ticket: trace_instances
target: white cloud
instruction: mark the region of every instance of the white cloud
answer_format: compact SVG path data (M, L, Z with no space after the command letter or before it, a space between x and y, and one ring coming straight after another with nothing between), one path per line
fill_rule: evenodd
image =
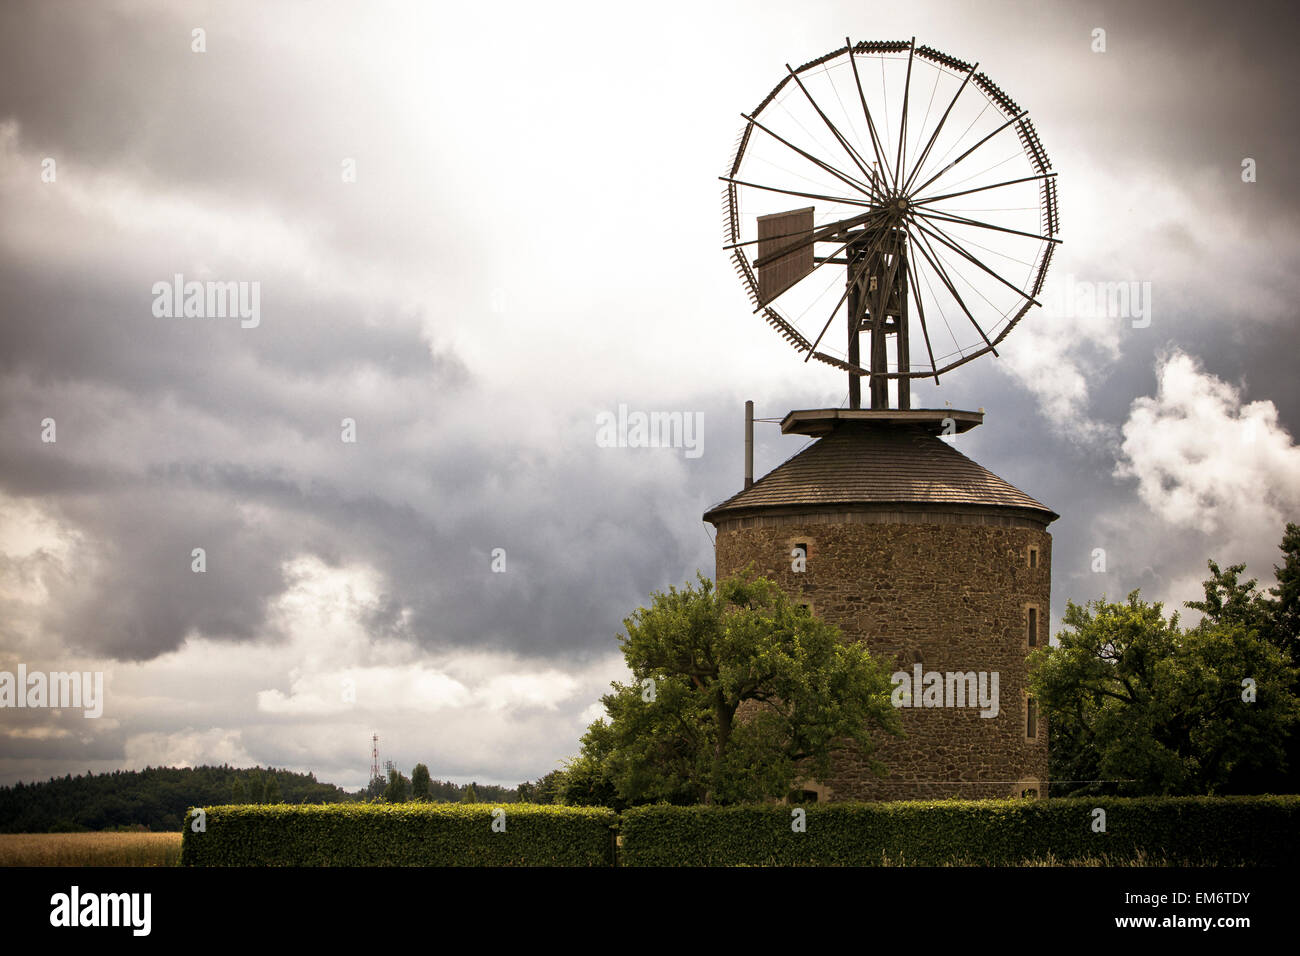
M243 746L239 731L216 727L202 731L187 730L171 733L153 732L134 735L128 738L125 745L124 769L142 769L147 766L160 767L187 767L226 764L234 766L250 766L258 762Z
M342 713L352 709L356 701L385 701L395 708L431 712L467 704L470 696L464 685L446 675L418 666L402 668L388 667L337 670L294 676L288 695L276 689L259 691L257 697L258 711L269 714L286 714L303 717Z
M1137 398L1123 427L1122 455L1115 473L1120 477L1137 479L1140 500L1170 524L1234 538L1257 533L1280 537L1281 525L1300 508L1300 450L1279 423L1277 410L1271 401L1243 402L1239 389L1203 371L1194 358L1176 351L1159 362L1157 395Z
M1145 599L1163 601L1168 608L1193 619L1197 616L1183 608L1183 602L1201 597L1209 558L1223 566L1242 563L1263 589L1273 585L1273 570L1286 521L1300 518L1300 449L1280 423L1272 401L1244 402L1241 389L1206 372L1192 356L1176 351L1157 360L1157 394L1136 399L1122 428L1122 444L1114 473L1123 483L1134 482L1138 499L1094 516L1090 540L1106 546L1111 574L1095 580L1109 584L1111 600L1140 585Z
M1115 433L1112 425L1089 417L1090 383L1107 364L1113 362L1119 354L1119 321L1098 310L1094 313L1072 314L1069 308L1056 308L1049 304L1051 296L1045 296L1046 313L1035 310L1011 333L1001 351L1004 367L1036 397L1042 415L1057 427L1060 435L1077 444L1091 445L1111 439ZM1046 285L1048 290L1071 283L1073 277L1057 277Z
M587 707L582 713L580 717L581 722L585 728L597 720L607 719L608 715L602 702L596 701Z

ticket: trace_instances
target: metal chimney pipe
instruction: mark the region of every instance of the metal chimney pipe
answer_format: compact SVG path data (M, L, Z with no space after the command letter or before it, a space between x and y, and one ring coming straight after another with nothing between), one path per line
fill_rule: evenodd
M749 489L753 484L753 463L754 459L753 448L754 402L748 399L745 404L745 463L744 488Z

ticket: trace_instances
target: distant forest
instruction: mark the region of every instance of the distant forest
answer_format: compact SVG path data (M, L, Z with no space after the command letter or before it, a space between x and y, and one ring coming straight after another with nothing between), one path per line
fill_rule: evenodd
M144 829L154 831L180 831L188 807L238 803L336 803L367 799L367 790L351 793L333 785L317 781L314 775L270 768L233 768L226 767L162 768L60 777L43 782L0 787L0 833L67 832L89 830ZM443 781L430 781L430 799L436 802L463 802L468 798L515 802L518 794L512 789L477 784L461 785Z

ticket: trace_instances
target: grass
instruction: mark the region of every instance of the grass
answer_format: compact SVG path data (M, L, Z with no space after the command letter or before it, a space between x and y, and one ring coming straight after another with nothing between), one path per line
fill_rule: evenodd
M1185 861L1173 861L1163 856L1151 856L1139 849L1134 856L1113 856L1102 854L1097 856L1061 859L1050 853L1042 857L1026 859L1012 865L1019 867L1060 867L1115 868L1131 867L1146 868L1199 866L1204 867L1217 867L1226 865L1213 861L1196 864ZM982 864L972 864L966 861L955 861L942 864L946 866L982 866Z
M25 834L0 834L0 866L75 867L98 866L178 866L181 847L181 832L88 832L83 833Z
M32 834L0 834L0 866L75 867L98 866L178 866L181 846L181 833L91 832L86 833ZM1140 852L1133 858L1109 858L1105 856L1087 859L1060 860L1051 856L1023 861L1017 866L1028 867L1157 867L1174 865L1162 858L1149 857ZM966 861L948 861L944 866L970 866ZM904 866L908 864L883 859L883 866Z

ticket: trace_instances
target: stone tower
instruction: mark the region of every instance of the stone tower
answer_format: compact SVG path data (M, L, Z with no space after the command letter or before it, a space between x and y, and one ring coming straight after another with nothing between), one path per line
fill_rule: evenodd
M906 738L882 736L876 755L890 770L885 780L872 776L859 754L843 754L829 779L802 783L822 800L926 799L1046 796L1048 768L1047 729L1027 691L1027 654L1046 640L1050 597L1051 522L1059 515L952 448L939 434L965 431L982 423L983 413L948 410L834 410L792 411L782 422L783 433L810 435L818 440L750 486L704 514L716 528L716 572L719 580L751 564L851 640L864 641L892 673Z

